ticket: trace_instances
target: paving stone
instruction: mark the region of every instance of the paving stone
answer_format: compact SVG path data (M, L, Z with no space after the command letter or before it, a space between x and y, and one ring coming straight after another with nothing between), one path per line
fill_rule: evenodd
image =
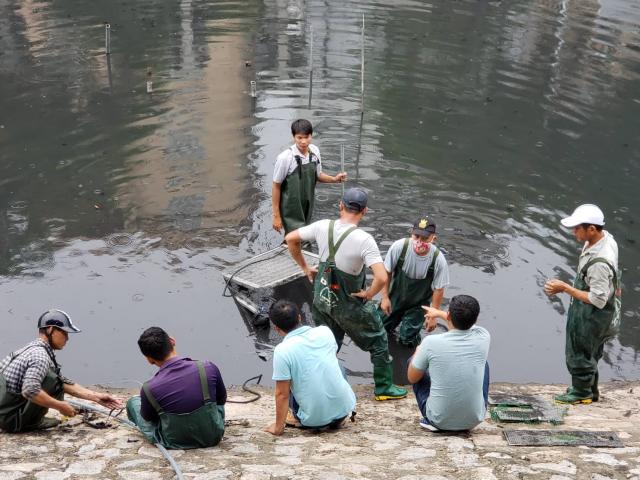
M7 471L31 472L42 467L46 465L43 463L16 463L12 464L0 466L0 470Z
M490 452L483 455L483 458L505 459L510 459L513 458L509 455L504 453L498 452Z
M146 464L153 463L153 460L147 459L136 459L134 460L130 460L117 465L115 468L119 470L120 469L126 469Z
M120 477L125 480L157 480L163 477L158 472L152 471L142 471L129 470L123 471L118 472Z
M71 463L65 472L78 475L96 475L101 473L104 469L106 465L105 461L99 460L85 460Z
M431 458L436 456L436 450L419 447L409 447L402 450L400 454L396 457L399 459L416 460L426 458Z
M580 458L588 462L592 462L599 463L611 466L628 466L627 462L616 459L613 455L605 453L595 453L593 454L584 454L580 455Z
M71 474L66 472L60 471L43 471L35 473L35 480L65 480L69 478Z
M539 463L530 465L531 468L537 470L542 470L561 473L567 473L575 476L577 469L576 465L568 461L565 460L558 463Z
M231 470L219 470L211 472L201 473L197 474L191 478L193 480L225 480L229 478L233 473Z

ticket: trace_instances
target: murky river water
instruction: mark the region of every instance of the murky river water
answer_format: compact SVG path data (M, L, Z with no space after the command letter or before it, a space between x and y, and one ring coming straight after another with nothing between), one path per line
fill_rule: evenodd
M133 386L153 372L140 355L135 342L143 327L160 324L176 337L180 353L216 361L230 384L260 373L270 376L270 364L257 357L255 341L231 299L222 297L222 270L278 244L282 238L270 228L270 184L275 155L289 144L289 123L298 116L312 119L327 171L339 169L339 146L344 143L350 184L369 189L371 210L364 224L376 237L383 250L405 233L416 215L427 211L439 221L439 242L449 259L452 283L445 297L467 292L480 298L483 324L492 332L491 360L493 380L566 382L564 362L564 317L569 299L545 297L541 285L551 275L571 280L580 248L558 220L580 203L595 202L604 209L608 228L618 240L625 287L623 323L619 337L608 346L601 375L609 379L638 378L640 339L640 268L637 183L640 171L640 5L632 0L478 2L474 1L225 1L202 0L117 2L0 0L0 356L32 338L37 316L52 305L67 310L84 330L59 355L67 375L82 382ZM341 187L319 184L316 218L334 215ZM369 371L367 355L348 345L340 355L351 372ZM360 41L362 14L366 15L364 117L361 125ZM104 55L104 22L111 22L111 56ZM250 80L257 82L257 99L249 97ZM313 67L313 90L309 99L309 70ZM146 81L153 81L153 94L146 93Z

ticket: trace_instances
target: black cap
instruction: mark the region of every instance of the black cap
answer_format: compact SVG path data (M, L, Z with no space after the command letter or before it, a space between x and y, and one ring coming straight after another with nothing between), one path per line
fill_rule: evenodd
M367 205L368 197L367 193L363 190L359 188L349 188L344 194L342 200L344 207L351 211L358 213L362 211Z
M428 236L436 232L436 225L432 218L427 216L423 216L418 219L413 225L412 234L415 234L423 236Z
M41 315L38 321L38 328L54 327L69 333L77 333L81 331L72 322L69 315L62 310L54 309L50 309Z

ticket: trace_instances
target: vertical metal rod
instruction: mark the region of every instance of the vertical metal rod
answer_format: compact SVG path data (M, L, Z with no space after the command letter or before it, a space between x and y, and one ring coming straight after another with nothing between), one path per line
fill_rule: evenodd
M110 46L111 36L111 32L110 30L111 28L109 23L105 23L105 45L106 55L110 55L111 51Z
M309 87L308 104L308 108L311 108L312 95L313 75L313 27L311 22L309 26L310 30L310 34L309 61Z
M340 150L341 156L341 167L340 171L341 173L345 171L345 149L344 144L341 144L341 152ZM345 188L345 183L343 180L342 185L342 195L344 198Z
M364 79L365 57L365 16L363 12L362 19L361 45L361 111L364 111Z
M257 94L257 92L256 81L250 81L250 94L252 98L256 98Z

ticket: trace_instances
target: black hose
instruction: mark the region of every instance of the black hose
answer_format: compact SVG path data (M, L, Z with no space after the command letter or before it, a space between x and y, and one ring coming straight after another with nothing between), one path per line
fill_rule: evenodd
M243 391L249 392L251 394L255 397L247 400L227 400L228 403L246 404L254 402L261 398L261 394L258 392L247 387L247 383L253 380L256 380L255 385L259 385L262 378L262 374L250 378L245 381L242 386Z

